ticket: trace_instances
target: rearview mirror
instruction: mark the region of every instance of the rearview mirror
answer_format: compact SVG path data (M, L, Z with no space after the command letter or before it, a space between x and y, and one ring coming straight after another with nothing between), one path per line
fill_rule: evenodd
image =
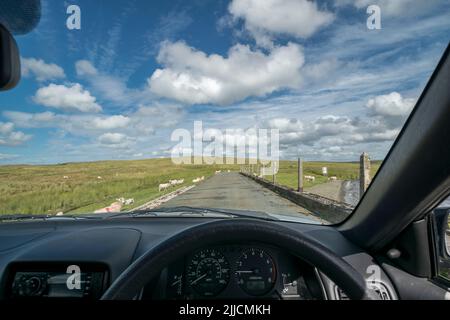
M8 90L14 88L18 83L20 79L21 72L20 63L20 56L17 44L11 33L2 25L0 23L0 91Z

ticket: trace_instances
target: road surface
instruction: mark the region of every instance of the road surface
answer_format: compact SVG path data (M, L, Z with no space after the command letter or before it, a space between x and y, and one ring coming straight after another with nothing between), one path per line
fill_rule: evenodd
M259 211L274 214L287 215L318 220L311 216L309 211L295 204L258 184L252 180L234 172L235 173L222 173L214 176L201 183L194 188L171 200L163 204L161 207L185 206L224 209L240 210Z

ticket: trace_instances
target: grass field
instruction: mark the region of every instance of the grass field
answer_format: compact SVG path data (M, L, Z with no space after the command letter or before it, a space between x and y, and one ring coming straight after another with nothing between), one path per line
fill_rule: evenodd
M359 162L305 162L303 166L304 171L304 175L308 175L315 176L315 182L304 181L304 188L308 188L318 184L324 183L328 181L328 178L322 175L322 167L328 167L328 176L335 176L340 180L355 180L359 178ZM296 189L297 189L298 183L297 173L298 171L298 166L296 161L281 161L279 171L276 177L276 183ZM371 161L371 178L375 175L381 165L381 161ZM265 176L266 179L271 180L273 176Z
M150 159L135 161L110 161L86 163L76 163L42 166L15 165L5 166L0 166L0 214L54 214L61 211L65 213L82 213L91 212L111 204L117 197L135 198L134 208L162 195L158 190L159 183L165 183L170 179L185 179L184 185L191 185L192 179L202 176L209 177L217 170L228 170L239 171L239 165L174 165L170 159ZM335 163L311 162L304 164L304 175L316 175L316 184L325 182L326 178L321 176L321 166L328 166L329 175L334 175L341 179L357 179L359 165L355 163ZM277 182L295 188L297 184L297 163L293 161L282 161L280 165L280 171L276 178ZM375 163L374 172L380 164ZM313 184L306 183L305 188ZM175 190L170 188L166 193ZM124 206L123 210L130 209Z

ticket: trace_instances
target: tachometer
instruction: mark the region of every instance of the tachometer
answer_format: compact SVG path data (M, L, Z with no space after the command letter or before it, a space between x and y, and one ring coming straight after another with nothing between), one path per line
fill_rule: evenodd
M271 257L261 249L251 248L251 249L244 251L237 263L236 274L238 285L248 294L254 296L259 296L268 293L274 286L276 279L276 270L275 265Z
M187 282L197 293L203 296L214 296L221 292L227 285L229 281L230 273L229 264L223 254L216 250L212 249L207 249L201 251L193 256L187 268Z

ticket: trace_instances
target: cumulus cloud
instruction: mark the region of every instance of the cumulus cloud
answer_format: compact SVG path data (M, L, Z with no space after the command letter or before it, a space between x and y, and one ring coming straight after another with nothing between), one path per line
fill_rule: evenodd
M108 132L99 136L98 141L102 147L110 148L111 149L117 149L130 150L130 149L134 144L134 139L122 133L113 132Z
M262 125L269 128L280 129L280 145L284 148L297 147L301 145L306 146L314 146L320 149L325 148L349 146L357 144L361 144L391 142L397 137L406 118L411 111L414 104L414 100L405 98L396 92L386 95L381 95L368 100L366 107L366 114L362 117L337 116L333 115L321 116L309 121L305 121L295 118L275 118L267 121Z
M277 47L267 54L260 51L252 51L249 46L239 44L232 47L229 51L227 58L216 54L208 55L189 46L183 42L164 42L161 47L157 60L165 68L156 70L148 81L151 91L157 95L190 104L205 104L209 103L223 105L229 104L253 96L262 97L281 89L290 88L298 88L301 83L300 70L304 63L303 49L298 45L291 43L285 46Z
M100 143L108 145L114 145L121 144L126 141L126 137L127 138L124 134L116 133L106 133L102 135L99 138Z
M12 111L6 111L2 114L19 127L24 128L34 128L59 127L73 133L94 133L104 131L127 128L127 126L133 121L129 117L121 115L103 115L99 116L83 115L74 115L56 114L52 112L35 113L31 113Z
M96 117L92 119L92 126L99 129L104 130L108 130L120 128L123 128L129 125L131 119L127 117L122 115L113 115L115 116L103 117Z
M259 45L270 46L272 36L277 35L287 35L299 38L308 38L321 28L331 23L334 19L333 13L319 9L316 1L304 0L233 0L228 9L234 20L244 19L245 27L253 36Z
M96 102L96 98L93 96L79 84L76 83L68 86L62 85L51 84L38 90L33 98L35 102L44 106L67 111L73 111L89 113L97 113L102 111L102 107Z
M15 126L13 123L9 122L0 122L0 146L17 146L21 145L31 139L31 136L24 133L20 131L15 131Z
M56 143L60 143L62 149L66 150L66 144L61 141L79 140L90 141L84 147L89 148L90 152L109 154L112 149L118 149L130 155L141 152L145 146L150 150L155 147L155 143L160 143L164 138L171 135L165 130L175 127L184 113L183 108L177 105L169 104L155 104L153 105L140 106L135 110L124 114L106 115L102 114L98 115L78 113L73 114L63 114L51 112L32 113L13 111L5 111L1 114L10 121L8 126L0 126L1 131L4 127L9 129L15 127L29 129L40 129L47 128L53 130L55 137L65 137L63 139L55 138ZM81 148L81 145L73 144L74 152L77 146Z
M408 115L411 111L414 106L415 99L406 99L401 96L398 92L393 92L386 95L381 95L371 99L368 101L367 106L369 109L373 110L375 114L392 117L404 117Z
M49 80L62 79L66 77L64 70L59 66L53 63L49 64L45 62L45 61L41 59L29 58L22 58L21 61L22 75L25 77L29 77L33 76L39 81L45 81Z

